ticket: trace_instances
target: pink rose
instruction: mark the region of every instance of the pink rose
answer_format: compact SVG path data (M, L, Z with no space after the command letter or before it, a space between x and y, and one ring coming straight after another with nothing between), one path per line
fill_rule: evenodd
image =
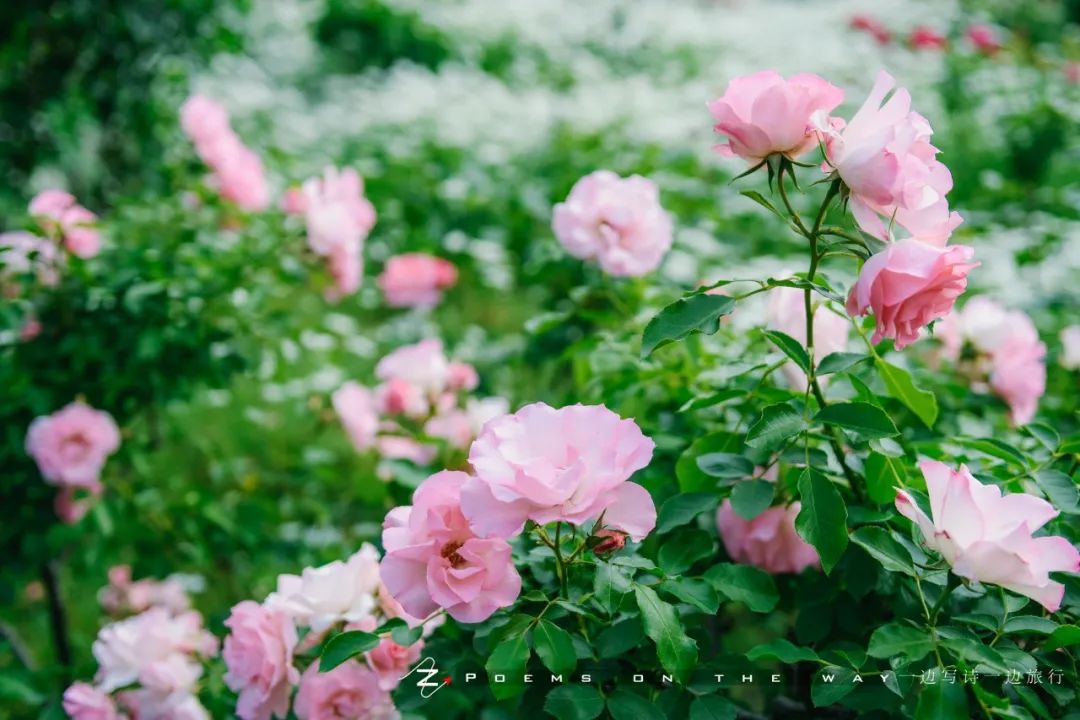
M376 441L376 449L384 459L404 459L418 465L428 465L438 456L438 448L432 445L420 443L410 438L392 435L380 435Z
M455 408L435 415L425 424L424 431L429 436L444 439L452 446L463 449L468 447L479 434L488 421L506 414L509 408L508 402L504 398L494 397L481 400L469 398L464 409Z
M262 163L258 155L243 145L237 137L235 141L226 143L212 165L220 194L224 198L233 202L240 208L251 211L263 210L270 204L269 191Z
M58 228L66 248L73 254L82 258L94 257L100 250L100 234L95 225L97 218L95 214L78 204L71 194L57 190L45 190L33 198L29 206L30 214L41 219L43 227L50 232Z
M113 691L136 682L155 690L166 692L192 689L201 673L201 666L195 659L195 655L210 656L216 652L216 639L203 629L201 615L192 611L173 616L164 607L154 607L142 613L107 625L99 633L92 647L92 652L99 665L96 681L98 686L105 691Z
M369 666L377 674L379 687L385 691L391 691L397 687L401 679L420 658L424 643L421 639L409 646L401 646L388 637L383 637L376 648L367 653L367 661Z
M709 109L716 121L715 131L729 137L728 142L714 147L721 155L741 157L753 165L776 153L794 159L817 147L818 141L810 122L811 116L818 112L829 113L842 102L845 92L816 75L803 73L786 80L774 71L768 70L732 79L722 97L709 103Z
M306 211L306 198L301 188L297 187L289 187L283 194L281 200L281 208L284 213L290 215L303 215Z
M180 110L180 117L181 127L191 140L196 143L212 141L221 136L231 133L230 121L227 111L223 106L211 99L201 95L193 95L184 102Z
M32 275L39 284L46 287L55 287L59 282L59 268L62 258L55 243L31 233L22 231L0 233L0 276L21 275Z
M751 520L747 520L736 514L729 500L725 500L718 511L717 524L720 536L729 556L736 562L752 565L773 574L788 573L799 573L809 567L820 567L820 559L815 549L804 541L796 532L794 522L801 509L799 501L785 507L779 506L769 508Z
M1033 599L1051 612L1059 610L1065 586L1050 579L1049 572L1080 572L1080 553L1066 538L1058 536L1033 537L1032 533L1058 515L1058 511L1043 499L1022 493L1003 495L998 486L979 483L963 464L955 471L942 462L924 460L919 464L926 481L930 500L931 516L926 515L907 492L898 489L895 504L898 511L917 524L927 547L940 553L956 574L966 579L1000 586Z
M388 304L395 307L406 307L429 308L438 304L442 298L442 291L456 284L458 275L456 267L447 260L422 253L407 253L391 257L387 262L377 281Z
M1066 369L1073 370L1080 369L1080 325L1072 325L1063 329L1060 334L1060 339L1062 346L1062 352L1059 359L1061 366Z
M126 612L140 613L152 607L161 607L174 615L182 613L190 608L190 600L182 582L176 577L171 576L161 581L151 578L144 578L137 581L132 581L131 568L127 565L117 565L108 570L109 584L100 590L97 597L103 608L110 614L118 614Z
M1046 368L1045 364L1046 346L1034 336L1017 333L1000 345L992 355L992 370L990 378L990 385L994 392L1009 405L1012 422L1016 425L1022 425L1031 421L1036 413L1039 400L1046 391Z
M417 389L425 398L433 400L447 389L449 381L450 365L440 340L429 338L414 344L400 347L383 357L378 363L375 370L376 377L381 381L388 382L396 380L405 382Z
M1061 68L1066 81L1070 84L1075 85L1080 84L1080 62L1074 61L1066 61Z
M236 713L243 720L268 720L271 716L285 718L289 710L291 687L299 681L299 673L293 665L293 651L298 639L296 628L287 613L260 605L251 601L244 601L234 606L224 625L231 630L224 642L223 656L227 669L224 679L227 686L239 694Z
M125 691L118 696L121 704L134 720L211 720L210 715L195 695L188 692L163 693L145 689L139 689L132 691Z
M929 143L933 131L924 117L910 109L911 99L907 89L899 88L885 101L896 82L888 73L881 71L868 98L846 126L841 119L827 117L823 111L815 115L814 122L825 142L827 166L834 168L850 191L849 206L861 228L869 234L884 240L890 239L889 226L894 223L925 242L944 245L954 229L962 221L958 213L950 212L945 196L952 187L951 172L935 158L938 150Z
M375 393L375 401L378 411L387 415L404 415L418 419L425 416L430 412L429 399L422 388L401 377L393 377L377 387Z
M766 315L767 323L770 328L783 332L804 345L806 341L806 318L804 292L795 288L779 287L770 291ZM818 362L830 353L843 351L847 344L849 333L849 320L820 305L814 312L814 363ZM792 387L804 391L808 380L802 370L789 361L781 368Z
M479 377L475 367L467 363L451 362L448 367L447 376L447 389L454 391L470 391L476 389L479 383Z
M58 518L65 524L74 524L83 518L90 509L94 501L101 493L101 485L96 485L88 488L69 486L60 488L54 500L54 509Z
M108 694L86 683L78 682L68 687L63 694L63 709L72 720L120 720L120 716L112 700Z
M866 314L872 310L876 320L876 329L871 341L876 343L886 337L894 339L896 348L901 349L917 339L921 328L946 315L951 309L956 299L966 289L967 275L978 263L972 262L973 248L957 245L941 248L911 239L890 243L885 249L867 260L847 299L847 311L853 316Z
M265 605L286 612L298 625L310 627L314 633L321 633L339 623L350 623L371 619L376 608L376 594L380 581L378 553L374 546L364 542L361 548L345 561L338 560L322 566L305 568L299 576L286 574L279 576L276 591L267 598Z
M978 51L987 55L993 55L1000 51L1003 46L999 37L997 30L991 26L983 23L978 23L970 25L966 32L967 38Z
M364 195L363 181L353 168L340 170L333 167L326 167L321 177L313 177L304 182L302 188L309 247L318 255L329 255L333 248L342 245L355 248L359 252L363 241L375 224L376 216L374 208Z
M346 383L332 394L332 404L354 448L359 452L363 452L374 446L379 420L374 397L369 389L351 381Z
M654 446L632 419L623 419L605 407L578 405L555 409L543 403L535 403L488 422L470 450L469 460L477 476L469 478L462 493L462 509L479 535L510 537L520 532L527 518L541 524L563 520L578 525L603 514L603 525L623 531L639 541L655 527L656 509L647 489L628 481L632 474L649 464Z
M388 692L380 688L376 674L356 660L349 660L331 671L320 674L316 663L310 665L301 678L294 709L299 720L397 720L400 716L394 707Z
M334 286L326 291L326 298L332 302L336 302L342 298L356 293L362 284L363 260L359 246L346 244L340 244L331 248L328 254L328 268L334 281Z
M119 448L120 436L117 426L108 413L96 410L80 402L73 402L52 415L36 417L28 429L25 445L27 453L34 458L45 481L57 485L82 487L92 489L98 486L100 473L108 456Z
M600 170L585 176L576 182L565 202L556 204L554 208L552 226L557 239L572 256L582 259L595 259L604 271L615 276L642 276L656 269L672 244L672 220L660 205L658 189L652 181L638 175L622 178L610 171Z
M443 471L431 476L418 487L413 496L413 505L395 508L385 517L382 538L386 552L380 567L382 580L387 590L409 615L423 619L442 607L459 622L476 623L486 619L496 610L512 604L520 593L521 579L512 563L510 545L500 538L484 539L476 536L461 509L461 491L469 476L462 472Z
M909 37L909 43L912 48L920 50L926 49L933 50L943 50L947 48L948 44L947 38L933 29L927 26L917 26L911 33Z

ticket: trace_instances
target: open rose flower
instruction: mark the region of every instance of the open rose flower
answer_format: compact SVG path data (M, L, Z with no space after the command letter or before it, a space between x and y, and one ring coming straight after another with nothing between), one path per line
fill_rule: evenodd
M346 248L360 254L363 242L377 221L374 208L364 195L363 181L355 170L348 168L340 170L333 167L326 167L322 176L308 179L302 185L304 211L307 228L308 245L319 256L330 256L335 248Z
M918 339L921 328L949 313L958 297L967 287L967 274L979 264L971 261L975 250L967 246L955 245L941 248L911 239L890 243L885 249L867 260L847 299L847 310L852 315L864 315L872 310L876 321L876 328L872 340L875 344L884 338L894 338L896 348L900 349Z
M785 507L779 506L769 508L749 521L736 514L729 500L725 500L717 513L717 524L720 536L729 556L736 562L752 565L773 574L798 573L809 567L816 568L820 566L820 559L816 550L797 534L794 522L801 509L799 501Z
M299 673L293 665L293 652L298 640L297 632L292 620L285 612L250 601L245 601L235 605L224 625L231 631L224 641L223 656L227 670L224 679L227 686L239 695L235 714L243 720L267 720L272 716L284 719L289 712L291 689L299 680Z
M496 610L514 603L520 592L521 579L512 563L510 545L500 538L478 538L461 510L461 490L468 477L464 472L444 471L427 478L415 492L412 506L394 508L385 518L382 538L386 552L380 567L382 580L387 590L409 615L422 619L442 607L459 622L476 623L486 619Z
M737 156L755 165L776 152L794 160L817 146L818 141L811 124L811 117L818 112L829 113L843 101L844 91L816 75L803 73L786 80L775 71L767 70L731 80L723 96L709 103L709 109L716 121L715 131L728 137L728 142L714 147L723 156Z
M377 675L380 688L386 691L390 691L396 688L402 678L420 658L424 643L421 639L409 646L402 646L395 642L389 637L383 637L377 647L367 653L366 658L369 666Z
M371 615L376 608L375 594L379 586L379 555L374 546L366 543L346 561L335 561L323 566L305 568L299 576L286 574L278 576L277 589L266 601L267 606L285 611L299 626L309 626L313 632L320 633L340 622L355 622Z
M511 414L489 421L471 448L469 460L477 475L469 479L462 493L462 509L480 535L510 537L520 532L527 519L542 524L561 520L579 525L602 514L604 526L624 531L638 541L655 527L656 509L647 489L627 480L650 461L654 445L632 419L623 419L604 406L575 405L558 409L536 402Z
M362 452L374 446L379 423L378 412L372 392L366 387L349 381L332 394L332 404L350 440L357 451Z
M414 417L427 415L433 403L448 389L451 376L451 367L440 340L429 338L414 344L398 348L381 359L375 369L376 377L384 383L375 390L377 405L382 413L393 414L401 413Z
M203 629L201 615L192 611L173 616L163 607L154 607L138 615L109 624L100 631L92 647L92 652L99 665L96 682L103 691L114 691L136 682L161 692L190 691L201 674L201 665L195 660L196 655L208 657L216 653L216 639Z
M898 490L895 502L898 511L918 525L927 547L940 553L956 574L966 579L1000 586L1034 600L1053 613L1060 607L1065 586L1050 579L1049 572L1080 573L1080 553L1066 538L1058 536L1033 537L1033 533L1059 514L1048 501L1022 493L1003 495L999 487L978 482L963 464L957 471L940 462L927 460L919 463L929 491L931 515L927 516L906 491Z
M314 663L306 670L301 678L294 708L296 716L301 720L396 720L400 717L391 700L389 693L380 687L376 673L356 660L350 660L325 673L318 671L318 663Z
M44 479L51 484L92 489L98 487L100 474L108 456L119 448L120 436L118 429L110 414L92 408L82 402L73 402L51 415L35 418L28 430L25 443L27 452L35 461Z
M396 307L430 308L442 301L442 292L456 284L458 276L457 268L450 261L423 253L407 253L391 257L387 262L383 271L377 279L377 283L384 295L387 304Z
M71 685L64 691L62 703L64 710L72 720L119 720L120 716L112 699L108 694L86 683L79 682Z
M576 182L565 202L559 203L554 207L552 226L557 239L571 255L578 258L595 260L606 273L616 276L642 276L657 268L672 243L672 221L660 204L658 189L652 181L638 175L622 178L610 171L600 170L583 177Z
M29 213L38 218L46 230L59 232L67 249L73 254L82 258L91 258L100 252L100 234L95 225L97 218L95 214L79 204L71 194L58 190L45 190L34 197L29 206Z
M766 315L768 327L786 334L805 346L806 340L806 318L804 292L796 288L779 287L770 291ZM814 312L813 326L814 342L814 363L818 362L830 353L843 351L847 344L850 324L848 320L824 307L817 307ZM781 368L793 388L800 390L806 389L807 379L805 373L791 361Z
M1039 401L1046 389L1046 347L1035 333L1034 337L1018 333L1009 338L996 349L992 355L993 367L990 378L990 385L994 392L1009 405L1011 421L1016 425L1024 425L1033 419L1037 410Z

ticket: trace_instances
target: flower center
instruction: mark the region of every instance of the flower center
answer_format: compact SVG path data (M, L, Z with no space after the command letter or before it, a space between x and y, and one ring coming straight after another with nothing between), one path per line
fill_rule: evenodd
M451 566L456 569L463 567L466 563L465 559L457 552L463 544L462 542L448 542L443 548L441 552L441 556L447 559Z

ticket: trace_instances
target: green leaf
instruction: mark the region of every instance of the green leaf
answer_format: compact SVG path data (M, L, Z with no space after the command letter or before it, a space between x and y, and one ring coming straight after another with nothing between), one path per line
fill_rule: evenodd
M964 685L959 683L940 682L924 685L920 693L915 713L915 720L956 720L970 717Z
M504 700L520 694L524 688L524 673L531 653L528 642L529 631L512 633L495 645L485 664L490 689L496 700ZM503 682L496 682L497 675L504 678Z
M598 563L594 577L594 597L600 606L609 614L614 613L623 595L631 589L631 582L625 571L611 563Z
M669 575L678 575L686 571L696 562L705 557L712 556L715 552L715 543L711 534L702 530L694 529L681 532L668 538L660 548L658 555L658 565Z
M634 584L635 597L640 611L645 632L656 644L658 658L663 668L680 682L684 683L696 665L698 656L697 643L686 635L681 622L673 606L661 600L652 589L639 584Z
M913 662L920 660L932 651L933 647L932 639L925 630L914 628L895 621L878 628L872 633L867 650L867 655L880 659L887 659L897 655L905 655Z
M407 627L395 627L391 632L391 639L396 643L404 647L408 647L419 640L423 631L423 626L419 626L411 628Z
M815 662L820 659L816 652L809 648L799 647L784 638L778 638L766 643L755 647L746 653L746 657L753 662L763 659L776 659L784 663L791 664L804 661L809 662Z
M533 640L534 648L541 661L553 674L570 674L576 666L577 657L571 637L566 631L548 620L540 619L533 631Z
M658 587L674 596L680 600L696 607L706 614L713 615L717 612L719 605L719 597L715 588L706 580L699 578L686 578L678 577L668 579L661 583Z
M765 450L771 450L780 447L786 439L796 435L805 428L802 414L786 403L779 403L764 407L756 422L748 429L745 442L748 446Z
M600 715L604 709L604 700L593 686L588 684L570 684L557 686L549 692L544 703L544 710L549 714L559 720L592 720Z
M1080 493L1074 480L1064 473L1054 469L1043 469L1034 474L1035 482L1057 509L1066 514L1080 514Z
M844 371L870 359L870 356L864 354L843 352L835 352L825 356L817 366L816 375L821 376Z
M915 577L916 573L912 559L908 550L884 529L876 526L864 526L851 533L851 540L861 547L886 569L892 572L900 572Z
M746 480L735 485L730 497L733 510L739 516L746 520L753 520L771 505L774 493L775 484L766 480Z
M879 504L890 504L894 501L897 487L905 487L906 472L902 463L898 458L888 456L875 452L871 452L864 462L864 472L867 482L867 488L870 499Z
M707 695L696 698L690 706L689 720L736 720L738 713L738 707L726 700L715 695Z
M379 636L371 633L360 631L347 631L334 636L327 643L320 657L319 672L326 672L337 667L351 658L375 648L380 642Z
M777 589L772 576L757 568L751 566L725 563L721 563L709 569L704 576L717 590L720 594L731 600L746 604L752 611L766 613L774 609L779 599Z
M21 678L16 677L9 669L4 675L0 675L0 700L4 701L4 706L10 703L30 705L38 705L45 701L45 696Z
M811 699L815 707L826 707L834 704L853 691L857 685L853 679L855 674L853 670L834 666L830 666L815 671L811 686Z
M696 464L699 470L708 476L726 480L747 478L754 473L754 465L752 461L744 456L731 453L708 453L697 457Z
M675 472L682 493L708 491L715 495L716 480L700 468L698 462L702 456L714 453L725 453L737 458L742 456L730 455L737 450L743 450L743 436L728 432L716 432L697 438L680 456L676 463ZM749 466L749 470L734 477L748 477L753 471L753 464L745 458L741 458L742 463Z
M782 219L787 223L787 218L767 199L758 191L750 190L744 190L740 192L740 194L752 200Z
M597 636L595 643L599 657L608 659L618 657L638 646L645 637L639 616L634 616L621 620L608 627Z
M665 501L659 510L655 533L662 534L687 523L694 519L697 515L714 510L720 499L714 494L708 493L686 493L676 495Z
M401 618L390 618L372 631L373 634L380 635L386 634L400 628L408 628L408 624Z
M1080 626L1074 625L1061 625L1051 633L1047 639L1042 644L1040 649L1045 652L1059 648L1068 647L1080 644Z
M800 475L798 485L802 507L795 521L796 530L804 540L816 548L821 559L822 568L826 574L830 573L848 545L847 509L843 499L833 483L824 475L807 467Z
M1011 616L1006 622L1004 626L1005 633L1034 633L1048 635L1054 632L1060 625L1044 617L1031 615Z
M829 405L819 411L814 419L824 423L840 427L864 439L869 439L893 436L897 435L898 431L894 423L882 409L865 402L847 402Z
M801 343L790 336L779 331L773 330L766 330L762 333L798 366L805 374L809 375L811 367L809 355Z
M660 311L647 325L643 334L641 355L646 357L659 347L684 338L693 333L701 333L712 334L718 331L721 317L731 313L736 301L729 296L702 294L693 295L679 300Z
M1022 428L1040 442L1051 453L1055 452L1060 444L1060 437L1055 429L1044 423L1040 422L1030 422Z
M1021 467L1026 467L1030 459L1026 454L1009 444L994 438L969 439L965 438L953 438L954 442L962 446Z
M617 689L607 698L607 709L614 720L665 720L666 716L660 708L640 696L623 689Z
M908 371L893 365L879 358L875 363L879 374L882 378L890 395L904 404L928 427L932 427L938 416L938 408L937 399L934 393L917 387Z

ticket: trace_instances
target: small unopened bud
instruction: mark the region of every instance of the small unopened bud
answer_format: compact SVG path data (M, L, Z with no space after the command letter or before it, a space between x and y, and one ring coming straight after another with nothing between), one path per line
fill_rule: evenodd
M592 548L593 555L600 556L610 554L622 549L625 545L627 537L626 533L617 530L609 529L601 529L593 535L598 541Z

